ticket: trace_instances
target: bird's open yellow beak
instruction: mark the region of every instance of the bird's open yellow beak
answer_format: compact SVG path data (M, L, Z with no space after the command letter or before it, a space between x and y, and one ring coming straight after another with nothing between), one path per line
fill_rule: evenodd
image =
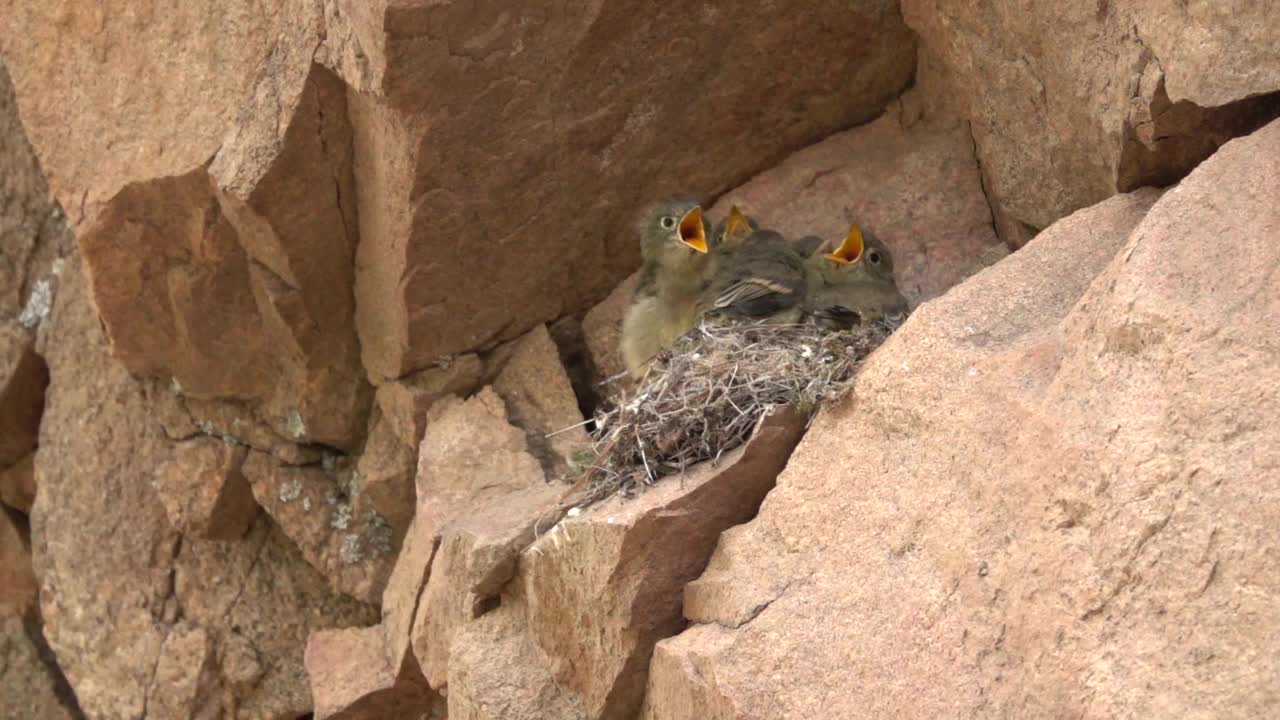
M702 219L700 207L694 207L682 217L678 226L679 239L693 249L704 254L708 252L708 247L705 228Z
M826 254L826 258L841 264L851 264L856 262L860 259L864 249L864 240L860 229L855 223L840 246L834 252Z
M724 237L724 242L730 242L740 238L748 237L752 233L752 228L750 223L746 217L735 204L730 209L726 222Z

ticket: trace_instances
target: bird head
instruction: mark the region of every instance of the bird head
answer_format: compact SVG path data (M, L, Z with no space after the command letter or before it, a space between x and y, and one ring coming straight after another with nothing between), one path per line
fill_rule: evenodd
M723 231L720 235L719 242L725 245L732 245L744 240L752 234L756 228L754 224L736 205L732 205L724 222Z
M646 216L641 227L642 255L647 259L655 260L665 265L696 263L704 261L708 251L707 234L700 205L694 201L686 199L674 199L657 203Z
M885 245L872 233L868 231L864 235L865 247L862 260L866 273L869 277L894 282L894 268L892 256Z
M854 224L839 247L833 251L825 254L824 258L841 265L852 265L858 262L862 257L865 245L862 233L858 225Z

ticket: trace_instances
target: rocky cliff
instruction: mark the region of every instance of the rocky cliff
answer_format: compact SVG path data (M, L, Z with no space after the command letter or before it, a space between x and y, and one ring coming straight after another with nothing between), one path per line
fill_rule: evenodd
M303 0L160 3L0 0L0 715L39 718L429 718L523 720L959 717L1267 717L1280 714L1280 431L1280 119L1280 22L1264 3L886 0L741 6L684 2L460 3L419 0ZM847 400L805 419L773 415L745 447L637 495L566 513L558 481L586 436L577 426L609 390L620 316L639 257L632 224L642 204L677 192L740 208L783 233L841 234L856 217L889 245L914 314L867 362Z

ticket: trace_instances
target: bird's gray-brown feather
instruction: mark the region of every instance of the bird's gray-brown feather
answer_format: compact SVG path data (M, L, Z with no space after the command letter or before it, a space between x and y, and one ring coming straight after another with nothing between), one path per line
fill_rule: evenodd
M757 319L772 316L800 305L804 297L807 284L805 262L781 235L772 231L760 230L753 233L739 245L718 252L716 271L704 296L703 305L708 311L742 319Z

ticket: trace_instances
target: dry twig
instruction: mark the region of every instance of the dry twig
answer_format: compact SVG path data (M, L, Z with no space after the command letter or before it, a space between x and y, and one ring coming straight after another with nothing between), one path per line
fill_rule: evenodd
M615 409L597 415L592 447L581 463L586 487L578 506L586 506L619 492L627 496L667 475L677 473L702 461L713 460L747 441L762 416L775 408L789 405L811 413L820 403L842 397L851 385L858 365L892 330L880 323L844 332L830 332L811 325L720 325L704 323L677 341L633 393L623 398Z

